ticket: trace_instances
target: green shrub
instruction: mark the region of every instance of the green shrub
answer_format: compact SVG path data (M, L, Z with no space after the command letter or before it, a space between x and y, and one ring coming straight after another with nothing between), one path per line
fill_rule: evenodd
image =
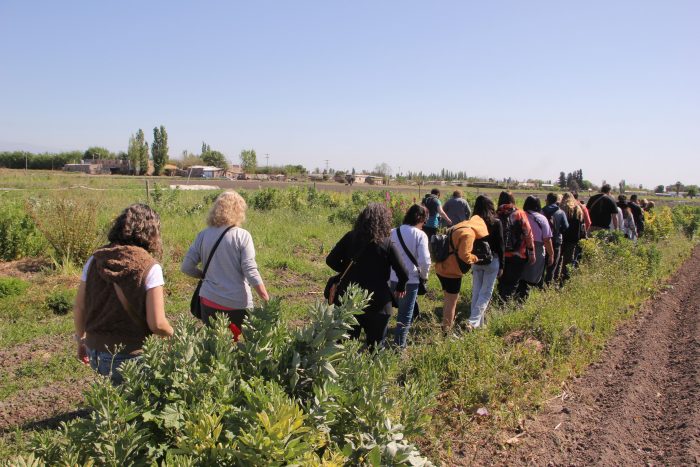
M683 232L689 239L693 239L700 231L700 206L681 205L674 207L672 211L673 221L677 229Z
M31 199L27 204L28 211L36 225L53 249L53 260L60 264L83 264L100 243L103 236L98 223L98 203L92 199L54 198L56 199Z
M0 298L4 298L10 296L14 296L23 294L29 285L24 281L20 279L12 277L0 277Z
M645 213L645 222L644 237L649 240L656 241L668 238L674 230L674 221L671 209L665 206L663 206Z
M36 228L35 224L31 218L21 206L2 200L2 207L0 207L0 259L8 261L26 257L39 255L46 249L46 243L40 232Z
M358 342L347 340L349 330L356 321L354 316L368 301L367 293L352 288L339 307L318 303L309 310L309 324L292 332L280 320L281 306L276 300L252 312L243 327L243 340L234 345L226 322L220 321L212 328L199 326L191 320L180 320L173 338L166 340L153 337L148 339L141 362L128 362L122 367L125 384L115 389L106 380L95 383L86 394L87 405L92 409L89 417L64 424L60 436L35 438L33 453L49 464L82 464L91 460L100 465L153 465L161 463L193 465L430 465L404 437L421 433L426 421L424 410L430 399L413 384L403 388L401 398L415 402L409 407L403 407L398 423L389 417L398 402L390 396L390 372L396 367L397 359L391 352L370 353L361 351Z
M48 295L45 301L45 306L55 314L58 315L66 315L72 310L75 297L75 292L72 290L57 290Z

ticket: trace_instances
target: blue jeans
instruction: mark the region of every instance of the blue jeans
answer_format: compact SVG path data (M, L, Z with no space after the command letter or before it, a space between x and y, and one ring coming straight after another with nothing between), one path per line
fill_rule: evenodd
M404 297L398 300L398 305L397 325L395 331L395 344L402 348L407 347L407 336L413 320L413 313L417 298L419 284L415 284L407 283L405 287L406 289L406 293ZM397 286L397 282L391 282L390 287L393 293Z
M101 375L110 377L112 384L116 386L122 383L123 379L119 369L122 364L127 361L139 357L133 355L120 353L114 354L104 351L97 351L93 349L87 348L87 355L88 355L91 368Z
M494 256L493 261L488 265L472 265L472 271L473 279L471 309L469 320L470 324L475 327L481 327L484 323L485 312L490 302L500 266L498 257Z

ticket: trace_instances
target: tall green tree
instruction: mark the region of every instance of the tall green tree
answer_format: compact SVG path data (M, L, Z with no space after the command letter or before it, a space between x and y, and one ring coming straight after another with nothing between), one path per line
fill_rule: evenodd
M211 151L211 147L207 143L203 141L202 144L201 156L208 152Z
M168 150L167 133L164 126L162 124L160 127L156 127L153 129L154 137L151 149L151 153L153 158L154 168L154 175L161 175L165 166L168 161Z
M206 165L226 169L228 168L228 164L225 155L219 151L214 150L210 150L201 156L203 161Z
M149 147L142 129L139 129L136 135L132 135L129 141L128 156L132 172L136 175L140 174L142 175L147 173L149 156Z
M89 147L83 155L83 159L88 160L111 159L112 155L109 150L103 147Z
M240 154L240 158L241 166L244 172L249 173L255 173L257 166L257 158L255 150L251 148L242 150Z

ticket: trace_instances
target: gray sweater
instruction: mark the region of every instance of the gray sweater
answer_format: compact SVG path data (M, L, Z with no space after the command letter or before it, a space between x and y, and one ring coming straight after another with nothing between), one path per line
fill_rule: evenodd
M239 227L234 227L225 235L214 254L200 290L200 296L224 307L236 309L246 309L254 307L250 286L256 286L263 283L256 264L254 247L252 238L249 232ZM199 233L185 256L181 268L182 272L192 277L201 278L204 265L215 243L226 227L209 227ZM197 266L201 263L201 269Z

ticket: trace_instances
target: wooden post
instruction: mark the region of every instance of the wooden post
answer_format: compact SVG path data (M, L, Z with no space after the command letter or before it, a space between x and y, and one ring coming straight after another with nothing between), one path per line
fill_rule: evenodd
M145 180L146 188L147 204L150 204L150 195L149 184L149 180L147 179Z

